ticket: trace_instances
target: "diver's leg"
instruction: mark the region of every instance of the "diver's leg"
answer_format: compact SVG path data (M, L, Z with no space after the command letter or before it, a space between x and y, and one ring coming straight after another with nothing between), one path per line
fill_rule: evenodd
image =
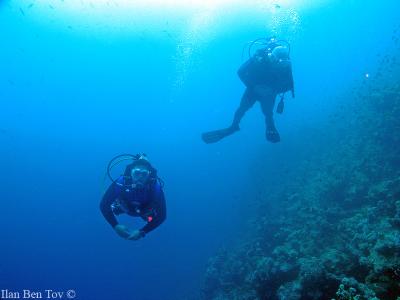
M275 103L275 99L277 94L271 91L263 97L260 101L262 111L265 117L266 129L266 139L272 142L278 142L280 141L280 137L278 132L276 129L274 122L273 115L273 111Z
M241 120L247 111L253 106L256 101L256 100L252 92L247 88L244 93L242 97L241 102L239 107L236 111L234 115L234 118L232 123L231 128L235 128L235 130L239 130L239 125Z
M255 101L255 97L252 97L252 94L247 88L244 94L243 94L240 106L235 113L234 119L232 123L229 127L218 130L211 131L203 133L202 136L203 141L208 144L215 143L228 136L233 134L239 130L239 125L240 121L248 109L249 109L254 105Z

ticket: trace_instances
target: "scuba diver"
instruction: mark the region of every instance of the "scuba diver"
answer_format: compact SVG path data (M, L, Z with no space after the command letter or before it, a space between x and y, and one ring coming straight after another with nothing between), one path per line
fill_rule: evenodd
M148 233L156 228L166 220L166 208L165 199L163 191L163 182L157 175L157 171L150 163L146 155L142 154L133 155L127 154L122 154L113 158L108 165L107 170L108 177L112 180L112 184L108 188L103 197L100 204L100 209L107 222L113 227L117 234L123 238L130 240L137 240L144 237ZM141 229L133 230L124 225L118 223L116 216L125 213L134 217L141 217L146 223ZM126 167L123 175L114 180L111 175L111 169L121 162L127 160L133 160Z
M239 106L234 115L233 121L230 127L218 130L207 132L202 134L202 138L205 143L214 143L240 130L239 124L246 112L254 105L256 101L260 102L262 111L265 117L266 129L266 139L272 143L276 143L280 141L280 136L275 126L273 116L276 95L280 95L280 101L277 107L277 113L283 113L284 105L284 94L290 90L294 99L294 87L292 73L291 62L289 57L290 53L290 44L283 40L278 40L274 37L268 39L262 38L255 40L249 45L248 52L249 59L241 66L237 74L246 87ZM257 50L252 56L252 47L260 44L262 48Z

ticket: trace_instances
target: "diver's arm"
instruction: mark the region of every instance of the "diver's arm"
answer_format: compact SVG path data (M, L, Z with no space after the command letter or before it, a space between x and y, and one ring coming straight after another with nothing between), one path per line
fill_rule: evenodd
M291 92L292 98L295 98L295 94L294 83L293 77L292 66L290 62L289 69L289 82L290 82L289 84L291 88L290 90Z
M247 60L245 63L244 62L241 66L237 72L237 73L241 80L243 80L242 78L245 76L246 72L247 69L250 64L251 59Z
M244 63L242 65L239 69L237 73L241 81L248 87L252 86L251 85L250 72L254 65L254 58L250 58Z
M117 225L118 225L118 222L111 208L111 205L117 197L116 192L116 184L112 183L107 190L104 195L101 202L100 203L100 209L103 215L106 220L113 228Z
M141 230L144 234L146 234L156 228L164 222L166 218L166 208L165 197L162 189L160 185L157 184L157 185L154 192L153 201L154 205L153 208L155 212L155 214L152 220L145 225Z

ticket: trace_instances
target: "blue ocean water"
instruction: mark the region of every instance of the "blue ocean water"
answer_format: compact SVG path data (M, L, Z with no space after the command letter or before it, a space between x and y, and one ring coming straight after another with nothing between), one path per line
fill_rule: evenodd
M76 290L77 299L134 299L147 300L192 299L200 290L208 258L222 246L229 246L242 229L251 212L252 200L258 192L252 189L251 167L256 165L261 154L271 160L270 166L280 167L276 157L285 157L295 160L296 150L310 143L306 131L327 121L333 111L350 99L344 96L356 82L368 80L375 74L382 56L393 51L393 31L399 22L398 1L313 1L273 1L224 2L216 5L129 1L3 1L0 5L0 150L1 173L0 289L43 291L47 289L58 291ZM285 114L275 117L283 142L275 145L265 142L263 117L258 106L250 110L242 122L240 132L215 145L205 145L200 138L201 132L229 125L244 88L235 73L243 61L242 49L246 42L272 34L291 42L296 98L287 100ZM166 222L143 239L134 243L120 239L102 217L98 207L105 186L104 173L108 161L118 153L146 153L164 180L168 214ZM265 169L264 176L273 178L275 170ZM131 226L139 226L139 222L124 218Z

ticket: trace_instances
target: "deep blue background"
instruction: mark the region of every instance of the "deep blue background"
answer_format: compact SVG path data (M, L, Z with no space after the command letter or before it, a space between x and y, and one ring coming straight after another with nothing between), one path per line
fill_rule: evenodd
M217 19L192 31L184 25L200 13L195 10L180 14L176 21L170 13L154 25L143 17L135 25L113 26L111 21L100 23L61 18L63 3L49 5L26 1L0 1L0 228L0 288L12 290L31 289L76 289L80 299L182 299L199 291L208 258L222 245L229 245L246 223L252 200L258 193L251 188L250 169L260 155L267 153L271 160L263 176L273 176L277 157L296 161L296 150L317 147L307 136L308 128L326 125L345 102L350 101L352 86L374 75L382 56L392 51L393 31L399 18L398 1L356 1L324 1L312 7L282 5L275 14L250 6L218 15ZM244 90L236 75L244 42L272 33L291 41L296 94L296 100L288 99L285 114L275 117L283 142L274 146L265 141L263 119L258 105L245 116L239 133L215 145L204 145L200 139L200 132L227 126ZM143 240L132 242L120 239L105 222L98 209L106 164L115 154L146 152L164 180L168 211L168 220ZM275 28L268 27L272 18L276 18Z

